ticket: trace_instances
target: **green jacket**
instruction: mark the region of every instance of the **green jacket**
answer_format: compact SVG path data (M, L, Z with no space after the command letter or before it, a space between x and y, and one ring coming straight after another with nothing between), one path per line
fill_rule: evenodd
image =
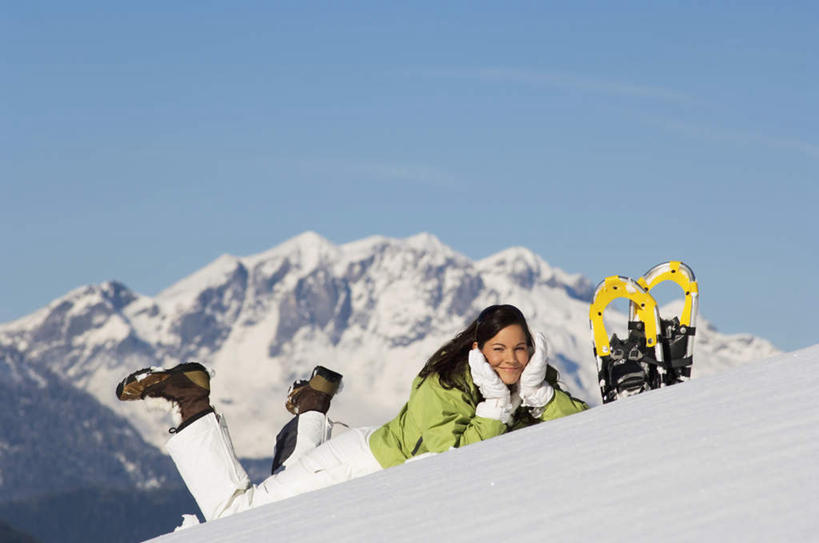
M522 407L517 410L509 427L501 421L475 416L476 405L483 399L467 370L466 378L469 394L457 388L445 389L440 383L437 375L428 376L422 383L419 376L413 382L410 398L395 418L374 432L370 439L369 445L376 459L385 468L401 464L409 458L428 452L441 452L487 439L520 428L572 414L588 409L588 405L555 386L555 394L540 417L536 419L529 414L529 409Z

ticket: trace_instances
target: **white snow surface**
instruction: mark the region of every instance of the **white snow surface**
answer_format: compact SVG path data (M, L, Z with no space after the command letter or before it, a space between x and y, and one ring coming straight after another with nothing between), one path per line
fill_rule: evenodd
M815 541L819 523L819 413L813 406L819 383L819 345L595 408L585 412L413 462L352 481L163 536L151 541L166 543L300 541L545 541Z

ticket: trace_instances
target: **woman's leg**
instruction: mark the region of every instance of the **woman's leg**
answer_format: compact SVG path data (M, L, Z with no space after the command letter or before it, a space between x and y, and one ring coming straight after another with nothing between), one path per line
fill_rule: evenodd
M372 473L382 468L369 449L368 440L371 429L365 428L352 429L306 453L296 461L258 485L251 485L248 476L236 458L224 418L211 413L194 422L171 438L166 445L182 477L207 520L218 518Z
M275 473L294 463L305 454L328 440L330 436L331 425L326 415L318 411L309 411L296 416L287 423L277 435L271 473Z
M274 501L319 489L376 472L383 469L373 455L369 446L369 438L374 428L352 428L307 452L294 462L288 462L283 469L261 483L259 487L271 496L282 496L270 501Z
M285 406L295 417L285 425L277 435L271 473L275 473L292 464L305 454L329 439L334 425L327 417L332 397L340 390L342 374L319 365L315 367L309 380L301 380L294 382L289 391Z

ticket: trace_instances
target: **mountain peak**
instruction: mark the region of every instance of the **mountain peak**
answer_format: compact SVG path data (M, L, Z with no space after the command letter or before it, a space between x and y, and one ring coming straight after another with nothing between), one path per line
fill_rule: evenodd
M223 283L226 277L232 275L241 264L241 260L231 254L223 254L204 267L162 291L156 296L157 300L169 302L182 298L186 298L193 293L198 293L206 289Z
M530 289L538 279L547 280L551 279L554 273L551 267L537 255L529 249L522 247L511 247L481 260L476 264L483 273L509 275L519 284Z
M285 258L297 261L303 269L312 269L329 260L334 260L338 256L339 248L326 238L313 231L306 231L266 251L242 259L248 267L252 267L261 262L277 259Z
M311 246L334 247L334 245L327 239L316 232L309 230L295 236L281 245L289 244L301 246Z
M558 268L553 267L531 250L520 246L516 246L501 251L477 262L478 268L484 273L502 275L512 277L521 287L532 288L536 282L541 282L549 286L562 288L572 297L586 301L590 300L593 290L591 282L580 274L569 274Z
M514 246L503 250L479 261L479 264L484 264L495 266L501 266L505 265L524 264L532 268L540 269L544 267L549 270L552 268L539 256L531 250L525 247L519 246Z
M428 250L440 250L442 249L451 250L448 246L444 245L437 237L430 233L422 232L406 238L407 244L416 248Z
M359 240L347 243L341 246L345 253L355 254L365 252L376 252L381 248L388 246L402 248L409 248L426 252L444 252L448 254L455 254L454 250L442 242L434 235L426 232L422 232L405 238L393 238L380 235L375 235Z

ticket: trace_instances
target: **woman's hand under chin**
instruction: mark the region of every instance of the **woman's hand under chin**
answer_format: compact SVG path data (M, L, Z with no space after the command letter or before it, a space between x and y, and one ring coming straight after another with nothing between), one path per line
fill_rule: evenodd
M520 395L524 406L531 407L533 416L539 417L554 395L554 391L551 385L545 379L548 363L548 348L545 336L538 331L535 335L535 350L528 363L521 374L519 384Z
M520 403L520 399L516 392L514 394L517 404L513 403L513 394L509 386L504 383L496 371L489 364L481 351L476 348L469 351L468 361L473 382L478 388L484 400L476 406L476 416L495 419L507 424L511 422L515 410Z

